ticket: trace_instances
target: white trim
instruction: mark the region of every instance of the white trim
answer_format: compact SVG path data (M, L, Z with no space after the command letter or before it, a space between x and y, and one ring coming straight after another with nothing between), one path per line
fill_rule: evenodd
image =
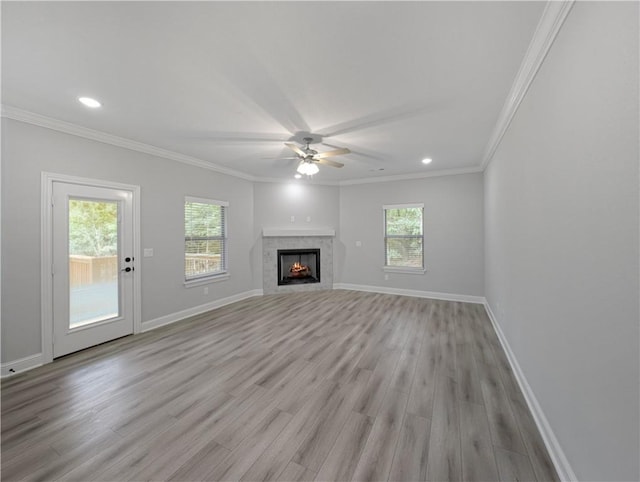
M50 174L42 171L41 176L41 274L41 347L42 364L51 363L53 359L53 290L52 269L51 265L53 260L52 245L52 212L53 182Z
M2 363L1 368L1 377L4 378L12 376L35 368L43 365L42 352L37 354L33 355L9 362Z
M401 267L387 266L383 266L382 269L385 272L393 273L412 274L426 274L426 268L421 268Z
M403 204L395 204L383 205L382 208L383 210L398 209L402 209L419 208L424 209L424 203L407 203Z
M552 45L562 25L573 5L575 0L568 0L564 1L548 1L546 5L507 98L504 104L484 153L481 164L481 170L485 169L490 162L513 119L519 107Z
M104 143L198 167L253 182L278 183L291 183L296 181L292 179L269 178L256 176L215 164L207 161L140 142L121 137L38 114L13 106L2 104L1 109L1 116L6 118L25 123ZM413 173L371 178L367 178L339 181L322 181L315 179L304 181L309 184L337 186L387 182L482 172L483 168L479 166L467 167L469 168L446 169L434 171Z
M262 228L262 237L297 237L320 236L335 236L335 229L328 227L306 228L285 228L287 227L279 228L276 227L272 228Z
M488 302L485 300L484 304L494 329L505 353L518 383L530 410L560 479L563 481L576 481L578 480L563 451L560 444L555 435L521 368L498 322L494 315Z
M384 246L384 250L383 271L416 274L422 274L426 273L426 269L424 265L424 203L406 203L404 204L388 204L382 206L382 222ZM421 210L421 233L419 236L421 239L422 268L413 268L406 266L400 266L394 267L386 265L388 261L387 240L396 238L397 235L389 235L387 232L387 210L413 209L411 208L417 208ZM418 236L412 236L417 238Z
M396 181L411 180L434 177L478 173L483 172L483 167L477 166L472 166L474 167L450 169L444 169L435 171L404 174L370 178L366 178L340 181L336 184L340 186L344 186L364 184L390 182Z
M252 297L264 295L262 289L256 289L234 295L205 304L188 309L141 323L141 329L134 333L146 332L156 328L176 322L191 316L199 314L239 301ZM12 376L18 373L33 369L53 361L51 358L47 362L42 353L40 353L1 364L1 374L2 378Z
M261 177L254 177L252 181L258 183L284 184L289 185L311 185L334 186L339 186L341 182L337 181L320 180L316 177L312 177L304 176L304 178L297 179L290 177L281 178Z
M2 224L0 221L0 268L2 265L2 246L1 248L2 240ZM2 292L1 281L2 277L0 274L0 325L1 323L1 315L2 311L1 306L2 302L2 298L1 294ZM2 172L4 168L0 167L0 200L2 199ZM0 159L5 151L2 147L3 138L4 136L0 134ZM2 338L1 333L0 336L0 361L2 357ZM3 374L4 372L0 367L0 373ZM2 82L0 78L0 93L1 91L1 84ZM0 213L2 205L1 207L2 202L0 201ZM2 331L0 328L0 332Z
M140 142L84 127L24 110L13 106L2 105L2 117L50 129L88 139L136 151L213 171L254 182L254 177L238 171L220 166L213 163Z
M132 191L133 203L133 247L136 257L141 260L142 256L140 241L140 186L53 173L42 171L41 176L41 318L41 350L42 364L50 363L53 359L53 283L51 269L53 258L51 242L52 238L52 208L53 182L60 182L123 190ZM133 282L133 333L139 333L142 329L141 321L142 317L141 294L142 263L138 263Z
M142 332L146 332L160 327L180 321L186 318L204 313L227 305L233 303L257 296L262 296L264 292L260 289L254 289L204 304L173 313L150 320L146 321L142 323Z
M380 293L421 298L428 298L449 301L470 302L468 303L484 304L486 301L484 297L478 296L459 294L403 289L384 287L379 286L361 285L345 283L334 283L333 289L349 290Z
M192 196L185 196L185 203L189 202L192 203L203 204L207 204L226 207L229 207L229 201L224 201L205 198L196 197Z
M203 204L215 206L220 206L222 209L221 221L222 219L222 236L216 237L223 241L222 262L223 270L214 272L203 273L191 276L187 276L185 265L184 280L184 284L187 288L191 286L202 284L203 281L207 282L212 281L223 281L229 278L229 256L228 252L229 234L229 214L228 210L229 206L229 202L225 201L189 196L184 196L183 217L186 226L187 210L187 203L192 204ZM187 255L186 251L187 247L187 235L185 226L184 238L185 242L183 247L185 256Z
M483 172L491 160L545 58L549 51L575 0L562 0L547 2L526 53L484 152L480 165L469 167L386 176L338 181L311 181L312 184L345 186L374 183L379 183L435 177ZM189 156L70 123L31 112L10 105L2 105L1 113L2 117L70 134L176 161L254 182L281 183L294 181L292 180L258 177Z

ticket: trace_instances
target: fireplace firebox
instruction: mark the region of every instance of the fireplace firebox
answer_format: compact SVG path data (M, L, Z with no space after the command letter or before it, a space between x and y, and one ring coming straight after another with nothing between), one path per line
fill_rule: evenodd
M320 249L295 249L277 250L278 285L304 284L320 282Z

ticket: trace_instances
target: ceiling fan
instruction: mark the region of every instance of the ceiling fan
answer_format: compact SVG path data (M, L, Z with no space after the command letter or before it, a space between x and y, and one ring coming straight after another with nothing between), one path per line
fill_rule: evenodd
M317 164L327 165L333 167L342 168L344 164L326 158L349 153L352 152L347 148L341 148L324 152L319 152L311 148L309 143L313 142L313 138L309 137L303 139L306 143L306 147L301 148L295 144L290 142L283 143L289 148L294 151L300 161L297 170L300 174L313 175L319 171Z

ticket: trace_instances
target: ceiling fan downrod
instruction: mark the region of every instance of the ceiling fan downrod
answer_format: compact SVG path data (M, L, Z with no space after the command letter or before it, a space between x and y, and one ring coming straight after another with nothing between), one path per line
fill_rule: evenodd
M302 138L306 143L305 153L307 154L305 158L305 160L309 159L310 161L313 156L317 154L318 152L310 148L310 144L313 140L313 138L309 137Z

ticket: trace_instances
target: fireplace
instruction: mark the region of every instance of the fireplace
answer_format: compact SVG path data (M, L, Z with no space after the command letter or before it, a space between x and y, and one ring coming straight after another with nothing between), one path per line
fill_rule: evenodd
M333 247L333 239L336 232L331 228L316 228L302 229L303 228L263 228L262 249L262 260L263 292L266 295L282 293L328 290L333 289L333 272L334 268ZM294 277L295 283L290 279L283 280L283 275L290 278L289 273L290 268L296 261L308 267L317 282L310 278ZM292 260L286 260L283 266L281 254L289 254L292 250L316 253L316 260L305 260L297 256Z
M320 282L320 249L315 249L305 248L303 249L295 249L277 250L277 267L278 285L307 284Z

